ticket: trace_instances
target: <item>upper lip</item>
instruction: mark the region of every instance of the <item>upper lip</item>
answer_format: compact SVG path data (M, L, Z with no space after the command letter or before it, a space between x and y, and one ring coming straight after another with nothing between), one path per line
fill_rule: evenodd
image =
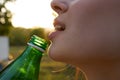
M61 31L65 30L65 24L61 21L57 19L59 18L55 18L54 21L53 26L54 24L55 30Z
M51 41L56 35L57 34L61 31L64 31L65 29L65 24L61 21L59 20L61 19L55 18L54 21L53 26L54 24L55 31L52 31L51 34L50 32L48 37Z

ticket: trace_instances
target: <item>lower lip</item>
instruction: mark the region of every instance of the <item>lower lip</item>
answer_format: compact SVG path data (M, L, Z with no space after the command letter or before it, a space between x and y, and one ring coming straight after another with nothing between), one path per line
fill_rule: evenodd
M61 32L59 31L55 31L51 33L50 33L48 37L51 41L53 39Z

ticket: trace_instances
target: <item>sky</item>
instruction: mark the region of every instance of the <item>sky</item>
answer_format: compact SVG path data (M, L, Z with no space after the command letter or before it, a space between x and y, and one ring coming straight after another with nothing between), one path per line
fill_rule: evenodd
M27 28L40 27L38 26L45 28L51 28L49 29L53 28L53 25L52 24L55 17L53 14L54 13L50 6L50 4L51 0L17 0L13 3L10 3L6 4L7 7L10 11L11 9L11 11L13 15L12 19L12 23L14 27L22 27Z

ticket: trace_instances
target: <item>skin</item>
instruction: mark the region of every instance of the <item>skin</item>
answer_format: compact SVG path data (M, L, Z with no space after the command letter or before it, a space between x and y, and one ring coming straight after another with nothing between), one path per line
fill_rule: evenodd
M119 76L120 68L120 1L118 0L54 0L51 2L51 6L58 14L57 20L65 25L65 29L64 31L60 31L51 41L52 42L49 49L49 56L53 59L57 61L68 63L76 66L80 68L81 72L82 70L86 76L86 80L120 80L120 74Z

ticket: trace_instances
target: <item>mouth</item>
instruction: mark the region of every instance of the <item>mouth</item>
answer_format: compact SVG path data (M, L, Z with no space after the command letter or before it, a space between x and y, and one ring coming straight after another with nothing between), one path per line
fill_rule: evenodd
M53 24L54 26L54 31L49 34L48 38L51 40L53 39L63 31L65 30L65 24L61 22L56 19L55 19Z

